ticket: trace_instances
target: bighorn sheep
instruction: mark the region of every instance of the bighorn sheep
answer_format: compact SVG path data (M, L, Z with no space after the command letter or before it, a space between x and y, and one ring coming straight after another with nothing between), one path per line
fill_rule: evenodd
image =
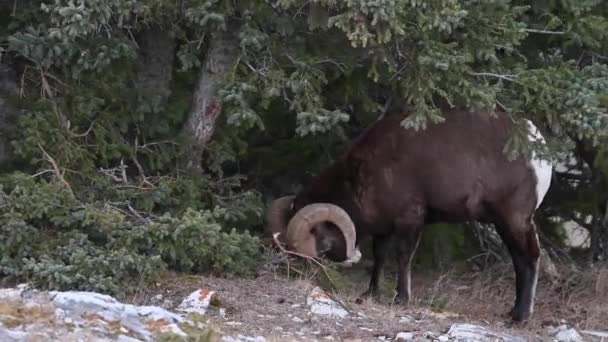
M410 268L424 225L437 222L458 222L473 221L493 223L511 255L516 275L516 300L510 314L514 321L527 320L532 315L537 283L540 252L539 241L533 217L551 184L552 164L533 155L531 159L520 158L510 161L502 151L513 129L511 117L506 113L471 112L453 111L446 114L444 123L430 125L424 130L407 129L399 125L406 115L388 115L369 126L354 142L349 150L332 165L308 181L297 195L283 197L273 201L268 212L269 227L273 233L279 233L279 241L286 243L289 249L310 256L317 256L322 252L332 260L357 262L358 258L358 243L363 236L372 235L374 264L368 290L363 295L376 295L384 264L386 247L390 237L394 236L397 243L399 269L396 302L408 303L411 295ZM532 122L528 121L530 137L544 143L544 139Z

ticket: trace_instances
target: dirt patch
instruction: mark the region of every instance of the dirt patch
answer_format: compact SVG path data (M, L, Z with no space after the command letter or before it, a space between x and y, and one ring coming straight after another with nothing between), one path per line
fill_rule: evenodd
M437 331L445 331L449 326L448 322L437 322L427 319L418 311L395 306L388 306L368 301L358 306L353 300L339 296L345 303L350 312L349 316L343 319L312 315L306 303L307 296L314 287L312 283L303 279L289 280L282 276L266 274L255 279L230 279L205 276L200 278L199 283L185 286L165 287L163 298L171 298L172 309L179 305L180 300L196 289L203 288L211 289L217 292L220 306L226 312L221 312L217 308L209 310L207 314L218 327L226 334L234 336L241 334L247 336L263 335L269 340L284 341L290 340L299 341L308 341L315 338L319 340L330 337L337 340L359 339L368 340L380 337L393 338L398 332L419 330L422 324L426 330ZM149 304L157 304L158 297L147 296L150 300ZM172 283L178 285L179 281Z
M369 279L365 265L340 272L340 281L349 284L335 293L351 313L343 319L312 315L306 303L307 296L315 286L310 274L291 272L289 279L282 271L263 272L255 279L232 279L209 276L185 276L172 273L166 275L155 290L146 290L132 300L138 304L161 305L168 309L176 309L180 302L192 292L201 288L218 292L219 308L211 308L206 315L224 333L229 335L262 336L271 341L350 340L375 341L394 338L399 332L418 332L421 336L426 332L435 337L445 333L453 323L469 323L482 325L494 331L521 337L530 341L547 341L549 327L566 323L578 329L602 329L608 325L608 293L606 289L608 274L606 270L592 271L556 281L541 278L538 289L535 315L531 321L523 324L513 324L506 315L513 302L514 276L511 265L505 264L483 272L414 274L414 299L412 305L406 307L391 305L390 289L395 285L391 280L394 274L387 274L384 294L380 302L369 299L360 304L356 303L357 295L365 290Z

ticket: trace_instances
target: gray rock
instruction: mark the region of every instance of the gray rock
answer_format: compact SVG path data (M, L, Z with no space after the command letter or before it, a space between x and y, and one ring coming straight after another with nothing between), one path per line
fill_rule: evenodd
M16 288L0 289L0 301L3 307L3 313L0 317L0 341L30 341L34 340L49 341L59 340L72 341L115 341L128 342L156 340L160 334L170 333L187 336L177 324L182 323L191 325L197 329L206 329L205 325L199 327L200 322L191 322L185 317L154 306L139 306L121 303L112 297L96 293L71 291L65 292L54 291L50 292L30 290L23 286Z
M176 324L185 321L182 317L158 307L150 306L137 306L126 304L122 304L110 296L91 292L77 292L50 292L54 295L53 302L57 308L61 309L73 316L81 317L87 314L95 314L100 316L106 321L120 321L121 325L147 341L153 339L154 335L148 326L148 321L163 321L165 332L169 332L184 336L187 335Z

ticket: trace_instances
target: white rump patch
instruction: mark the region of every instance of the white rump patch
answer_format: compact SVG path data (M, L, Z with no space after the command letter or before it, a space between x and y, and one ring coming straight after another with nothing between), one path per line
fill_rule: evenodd
M552 165L550 161L538 158L533 150L530 163L537 178L536 190L537 198L536 208L539 207L550 186L552 174ZM529 135L530 141L538 141L544 144L545 140L535 125L530 120L526 120L528 124Z

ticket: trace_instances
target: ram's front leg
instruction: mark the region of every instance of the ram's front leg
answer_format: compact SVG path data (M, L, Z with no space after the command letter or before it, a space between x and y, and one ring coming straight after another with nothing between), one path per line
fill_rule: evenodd
M390 236L373 236L373 252L374 262L369 285L368 290L363 293L360 298L368 297L379 298L379 289L381 281L383 277L383 270L386 258L386 251L390 241Z

